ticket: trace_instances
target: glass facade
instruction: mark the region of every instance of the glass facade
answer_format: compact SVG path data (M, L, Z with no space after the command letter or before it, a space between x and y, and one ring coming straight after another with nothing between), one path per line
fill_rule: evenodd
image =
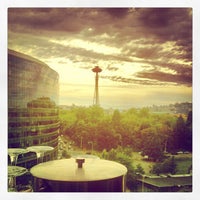
M44 97L42 96L48 97L52 100L58 105L59 88L58 79L59 81L59 76L57 72L53 70L45 64L37 60L23 54L21 54L11 50L9 50L8 53L8 107L13 108L26 107L27 102L37 98Z
M20 53L8 49L8 148L26 148L30 146L45 145L54 147L54 151L47 153L44 159L50 159L57 156L59 128L59 111L57 106L58 102L59 84L59 78L58 73L53 70L45 64L35 59ZM28 160L36 157L30 156L24 156L23 159L19 157L18 164L21 165Z

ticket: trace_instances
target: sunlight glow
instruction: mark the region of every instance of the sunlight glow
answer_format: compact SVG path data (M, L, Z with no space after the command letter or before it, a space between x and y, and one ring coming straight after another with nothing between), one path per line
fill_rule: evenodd
M177 71L167 68L159 67L159 71L162 72L175 75L177 74Z
M72 47L85 49L89 51L93 51L95 52L109 55L110 54L120 54L121 52L119 48L112 47L101 44L94 42L85 41L80 39L63 40L55 40L51 39L50 42L63 45L66 46Z

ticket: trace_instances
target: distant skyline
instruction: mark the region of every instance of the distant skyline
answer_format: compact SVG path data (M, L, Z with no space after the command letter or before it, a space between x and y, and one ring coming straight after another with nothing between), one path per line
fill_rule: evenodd
M99 75L99 86L100 106L107 108L126 108L156 105L164 105L179 102L192 102L192 9L190 8L121 8L8 8L8 48L34 57L44 62L60 74L60 105L77 105L88 106L93 104L94 86L94 80L95 74L91 71L95 66L99 66L103 70Z

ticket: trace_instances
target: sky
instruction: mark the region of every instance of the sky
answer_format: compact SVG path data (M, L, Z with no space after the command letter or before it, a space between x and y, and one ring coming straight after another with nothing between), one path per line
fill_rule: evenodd
M99 88L100 106L107 108L118 108L122 109L126 108L156 105L163 105L180 102L192 102L192 8L8 8L8 48L29 55L42 61L59 73L60 90L59 105L74 105L89 106L93 104L95 78L95 74L91 71L95 66L99 66L103 70L99 75Z

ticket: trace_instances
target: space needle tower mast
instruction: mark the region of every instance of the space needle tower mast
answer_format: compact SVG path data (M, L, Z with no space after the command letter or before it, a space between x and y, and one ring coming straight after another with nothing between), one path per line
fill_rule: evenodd
M98 73L99 73L103 70L97 66L92 69L92 70L95 74L96 72L95 81L95 90L94 95L93 104L98 105L99 105L99 98L98 83Z

